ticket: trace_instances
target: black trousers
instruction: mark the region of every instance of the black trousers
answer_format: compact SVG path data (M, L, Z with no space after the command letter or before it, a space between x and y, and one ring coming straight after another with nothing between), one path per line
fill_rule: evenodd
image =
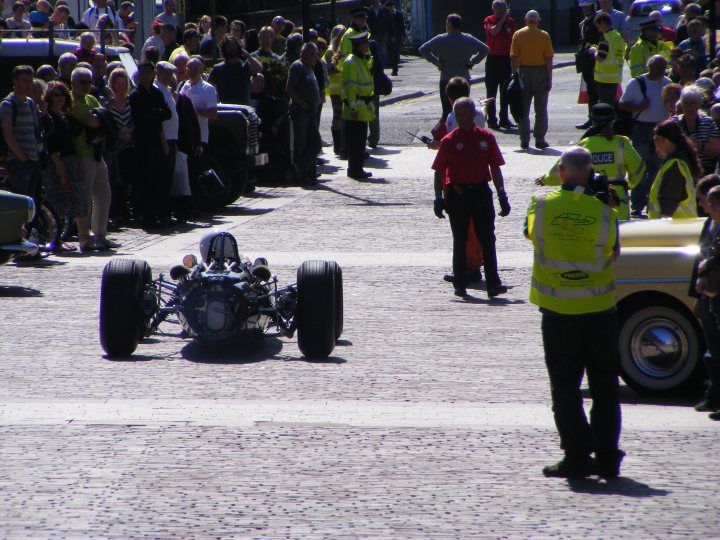
M303 183L310 181L314 182L316 178L316 171L317 159L322 147L320 134L317 122L316 110L305 110L292 108L290 113L291 115L293 131L293 162L298 182Z
M465 286L464 277L466 273L466 249L470 219L472 218L478 239L482 246L485 272L488 287L499 286L501 282L498 273L494 230L495 212L493 202L493 194L487 183L470 186L462 186L463 193L458 193L454 187L450 186L447 193L446 202L453 238L453 273L455 277L454 286L459 289Z
M378 146L380 139L380 125L379 112L380 108L379 101L380 98L378 94L373 95L373 101L375 109L375 117L373 121L369 123L369 128L368 143L372 146Z
M363 171L364 161L365 146L368 130L368 122L350 120L345 121L346 133L346 144L348 156L348 174L352 175Z
M485 82L487 98L497 98L498 90L500 90L500 122L509 122L508 111L508 105L503 87L503 85L511 76L511 61L509 56L491 55L486 58L486 66L485 71L486 75ZM487 104L488 121L496 120L496 100Z
M160 148L153 144L144 144L139 140L136 144L136 153L139 181L139 193L143 214L143 222L148 223L156 219L168 219L170 212L169 192L172 182L172 178L168 176L168 160L172 158L173 164L175 159L174 146L169 144L171 148L169 156L165 156Z
M594 78L594 61L590 65L585 67L582 72L582 78L585 83L588 95L588 114L590 114L593 106L598 103L599 98L596 84Z
M396 36L396 39L393 41L389 41L387 46L388 50L388 67L391 68L393 73L395 73L398 71L400 58L400 51L402 42L401 38Z
M452 107L448 98L446 94L446 87L449 80L443 80L441 79L439 83L439 89L442 108L442 119L444 123L447 117L452 111Z
M550 381L554 418L560 437L561 447L569 458L587 458L594 451L599 459L613 460L617 458L619 437L621 428L621 413L619 401L619 388L618 323L616 313L604 313L594 315L564 316L542 314L542 329L545 358ZM586 371L592 403L589 424L585 414L580 386Z

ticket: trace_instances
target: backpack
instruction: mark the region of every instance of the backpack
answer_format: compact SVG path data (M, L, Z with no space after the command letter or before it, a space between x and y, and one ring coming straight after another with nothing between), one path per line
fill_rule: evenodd
M118 148L119 144L119 130L110 111L104 108L100 107L98 108L93 108L92 111L98 118L101 124L100 128L86 128L86 136L88 143L94 147L95 151L96 161L104 152L112 152Z
M42 136L40 125L40 120L37 114L37 112L32 99L28 97L27 99L29 104L35 112L35 136L37 141L40 141ZM18 106L16 101L12 97L12 93L3 99L2 102L10 102L12 109L12 122L15 123L18 115ZM5 140L2 129L0 129L0 157L7 159L7 156L9 149Z
M642 111L638 112L634 114L628 111L625 111L619 108L616 103L615 108L616 119L614 122L614 130L615 134L631 137L634 124ZM638 81L644 99L647 99L647 84L643 76L641 74L640 76L633 78Z

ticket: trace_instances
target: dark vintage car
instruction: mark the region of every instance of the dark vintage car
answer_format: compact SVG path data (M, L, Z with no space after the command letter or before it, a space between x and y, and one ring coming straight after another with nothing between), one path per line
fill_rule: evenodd
M333 261L307 261L301 264L297 272L297 283L281 287L269 268L267 260L259 258L253 262L239 253L235 238L227 232L212 232L203 237L199 245L200 261L193 255L186 255L181 263L170 270L168 279L161 273L154 279L147 261L131 259L113 259L104 268L100 295L99 332L101 346L110 358L126 357L132 354L141 340L157 332L162 323L175 323L181 326L181 336L211 343L232 344L237 338L260 336L273 327L279 335L290 337L297 332L299 348L306 357L323 358L330 355L343 331L343 298L342 269Z
M24 239L24 225L33 218L35 211L35 206L31 198L0 190L0 264L4 264L13 260L15 257L33 255L39 250L37 245Z

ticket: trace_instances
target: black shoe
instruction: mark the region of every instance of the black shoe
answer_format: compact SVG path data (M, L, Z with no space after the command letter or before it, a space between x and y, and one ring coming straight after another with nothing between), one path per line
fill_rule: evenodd
M719 421L720 419L720 410L708 414L710 415L707 416L712 420Z
M588 119L587 121L581 124L576 125L575 128L581 130L585 130L589 129L592 125L592 121Z
M463 297L467 296L467 291L465 287L455 287L454 290L454 295L459 297Z
M577 479L589 477L593 474L593 462L589 457L584 459L568 459L566 456L564 459L555 464L547 466L542 469L543 475L547 477L568 478L572 478Z
M398 72L399 71L396 70L392 71L392 76L398 76Z
M372 142L368 141L368 146L372 149L376 149L378 145L378 142ZM369 157L369 154L366 153L366 157Z
M452 274L445 274L443 277L444 281L451 283L455 282L454 281L454 275Z
M641 210L634 210L630 213L630 217L634 219L648 219L648 217L645 213L644 215Z
M596 456L592 463L593 473L599 476L614 478L619 476L620 468L621 463L626 454L623 450L619 450L611 457Z
M348 160L348 155L346 151L340 151L342 152L338 153L338 158L345 161Z
M521 150L525 151L529 150L529 143L524 143L526 144L521 143L520 146Z
M493 286L487 285L487 293L489 298L493 298L499 295L507 293L508 290L506 286L500 285Z
M489 119L487 122L488 129L497 130L499 129L499 125L496 119Z
M541 150L545 150L544 149L549 147L550 145L546 141L542 140L538 141L539 140L536 140L535 145L535 147Z
M372 177L372 173L362 170L361 171L353 172L348 172L347 175L350 178L358 180L365 179Z
M512 129L517 127L518 126L514 124L508 120L501 120L499 124L500 129L505 129L507 130Z
M703 400L694 406L694 409L699 412L712 412L720 410L720 401L714 399L704 398Z

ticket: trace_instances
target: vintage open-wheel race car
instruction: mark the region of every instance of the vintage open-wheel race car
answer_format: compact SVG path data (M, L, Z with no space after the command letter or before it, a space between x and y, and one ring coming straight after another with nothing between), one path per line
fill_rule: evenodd
M102 277L99 322L100 343L109 358L126 357L133 353L142 339L156 332L163 322L176 323L182 327L182 336L214 343L229 342L240 338L263 334L274 326L280 335L291 337L297 332L299 348L305 357L324 358L331 354L343 331L343 295L342 270L336 262L316 260L304 261L297 270L297 283L279 288L277 278L271 273L266 259L258 258L253 262L239 253L235 238L227 232L212 232L200 241L200 261L193 255L185 255L183 264L172 267L168 281L162 273L154 279L147 261L134 259L113 259L105 266Z

